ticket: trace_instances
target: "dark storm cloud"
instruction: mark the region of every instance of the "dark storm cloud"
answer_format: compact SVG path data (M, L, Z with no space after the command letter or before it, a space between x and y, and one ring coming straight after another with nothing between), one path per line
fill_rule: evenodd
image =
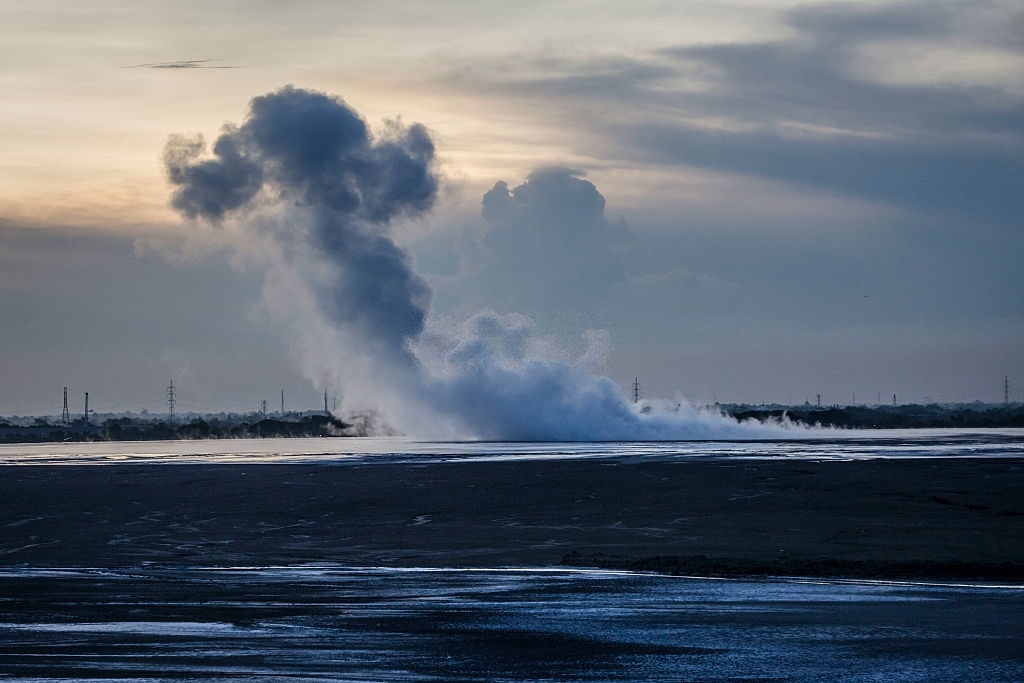
M240 127L227 126L214 145L212 159L200 159L203 149L202 139L172 136L165 152L165 163L171 183L177 186L173 206L187 215L215 221L248 202L263 185L284 200L332 211L350 221L383 227L400 212L417 213L431 208L436 195L438 182L432 167L434 147L427 131L420 125L404 127L396 123L390 125L387 137L374 141L363 119L342 101L324 94L288 86L275 93L252 99L248 120Z
M250 201L259 190L263 181L262 167L258 162L240 153L236 130L228 129L217 141L213 149L214 159L201 159L206 147L202 136L171 136L165 148L164 161L170 182L177 187L172 199L172 206L191 219L201 217L214 222L222 221L226 213L238 209Z
M317 219L320 245L339 267L333 280L321 284L317 292L319 306L332 322L358 326L361 333L360 339L394 354L390 361L405 360L408 346L423 330L432 295L429 285L415 270L409 253L386 236L359 231L338 230L331 216L319 215Z
M316 258L325 258L333 267L331 277L309 279L322 311L331 321L356 326L373 345L388 349L395 358L407 357L408 343L422 331L431 294L429 287L413 269L411 257L388 236L389 222L400 214L417 214L432 207L438 182L433 170L434 145L423 126L391 123L384 138L374 139L362 118L338 98L289 86L252 100L248 118L240 127L226 126L214 146L212 158L202 158L202 139L172 136L164 153L169 181L177 187L171 203L186 216L220 222L234 212L262 206L266 201L285 209L288 218L276 224L276 237L284 245L305 244ZM292 258L302 250L284 249Z
M393 123L389 131L390 137L372 142L366 124L353 110L326 96L293 90L255 98L250 119L242 132L270 165L278 186L293 198L313 206L320 206L377 223L385 223L402 211L420 212L431 207L437 192L437 181L431 166L435 147L425 129L418 124L405 128Z

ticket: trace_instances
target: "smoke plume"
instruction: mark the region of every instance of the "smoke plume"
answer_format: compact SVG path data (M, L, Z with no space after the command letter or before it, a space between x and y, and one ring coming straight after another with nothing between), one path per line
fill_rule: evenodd
M518 440L669 439L750 434L751 427L685 406L641 411L625 400L618 385L599 374L608 341L601 335L591 335L584 355L569 357L537 335L526 316L481 311L452 334L427 329L432 290L415 269L411 254L392 239L391 226L395 220L421 215L433 206L439 187L432 140L424 126L391 122L375 136L360 115L337 97L289 86L254 99L241 126L225 125L208 156L202 137L171 136L163 154L167 175L174 188L172 204L183 216L232 231L239 253L260 263L267 273L263 300L293 330L296 354L312 381L342 384L348 408L378 407L404 432L421 436L460 436ZM490 193L488 203L490 212L511 212L512 195ZM591 190L561 170L553 176L572 190Z

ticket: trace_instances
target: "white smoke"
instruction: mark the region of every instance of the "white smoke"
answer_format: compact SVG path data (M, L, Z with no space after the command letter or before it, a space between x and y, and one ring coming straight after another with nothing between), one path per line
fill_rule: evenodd
M589 333L585 352L573 358L537 334L529 317L479 312L455 332L428 328L431 289L416 271L411 255L389 235L392 221L430 210L438 189L431 139L424 128L391 123L383 137L375 138L359 115L338 98L289 86L252 100L248 117L241 126L225 126L208 157L200 137L171 136L164 155L168 178L176 188L172 203L185 217L202 220L233 234L238 253L262 266L266 274L263 297L269 310L292 330L294 352L306 375L318 385L344 386L343 407L350 409L378 409L403 433L426 437L466 437L508 440L621 440L747 437L780 432L782 428L747 424L679 402L671 405L635 405L626 400L617 384L600 374L608 344L607 335Z

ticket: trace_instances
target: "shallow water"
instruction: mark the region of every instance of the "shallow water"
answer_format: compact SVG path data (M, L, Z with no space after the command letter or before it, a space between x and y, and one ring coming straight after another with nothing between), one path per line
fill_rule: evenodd
M275 462L360 464L368 462L433 462L453 460L575 459L586 458L629 460L634 458L669 460L700 458L775 458L816 460L945 457L1024 457L1024 429L945 430L794 430L792 439L774 440L637 442L429 442L400 437L361 438L241 439L178 441L6 444L0 445L0 464L86 464L172 462L182 464Z
M17 569L0 572L0 670L11 680L127 679L160 681L186 678L266 680L405 681L686 681L822 681L1015 681L1024 676L1024 590L1020 587L784 580L728 581L595 571L547 570L463 570L312 567L218 569L48 570Z

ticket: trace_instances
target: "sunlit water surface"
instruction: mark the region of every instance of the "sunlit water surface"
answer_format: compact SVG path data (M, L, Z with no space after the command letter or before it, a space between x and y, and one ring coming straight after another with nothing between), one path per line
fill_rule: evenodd
M1024 457L1024 429L952 430L793 430L792 438L767 440L631 442L443 442L421 441L400 437L281 439L238 439L173 441L20 444L0 445L0 464L60 464L172 462L177 463L274 462L433 462L445 460L492 460L562 458L646 459L733 458L845 459L936 457Z

